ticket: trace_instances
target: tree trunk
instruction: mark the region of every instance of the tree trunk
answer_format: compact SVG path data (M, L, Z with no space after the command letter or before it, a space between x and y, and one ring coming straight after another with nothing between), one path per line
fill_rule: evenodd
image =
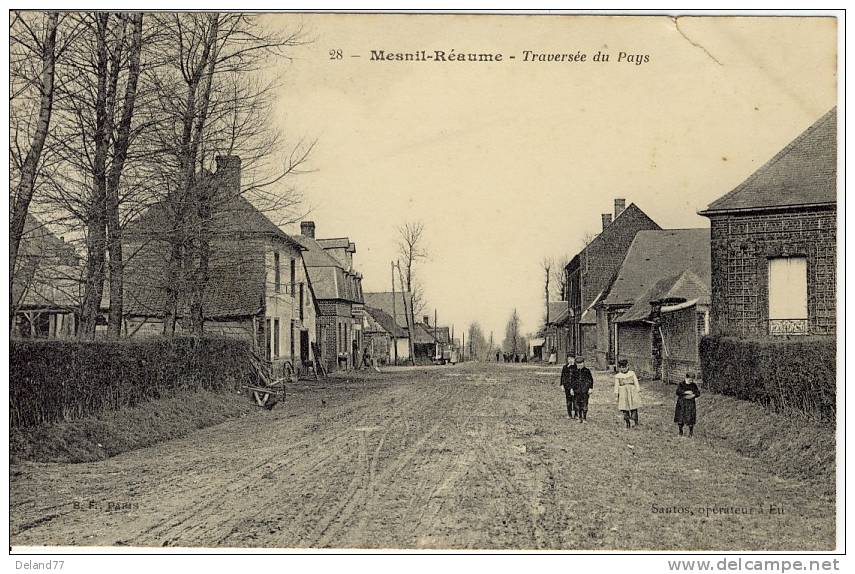
M11 304L12 288L21 239L23 235L29 207L34 192L37 169L49 129L52 111L54 94L54 82L56 63L56 39L58 23L58 12L48 12L47 17L47 24L42 54L43 65L40 83L40 106L37 127L23 165L19 183L16 189L10 224L9 271Z
M87 261L84 298L82 306L79 336L86 339L93 338L95 331L102 293L105 273L106 237L106 162L110 133L110 124L108 111L110 107L108 53L106 41L110 14L104 13L96 13L97 41L96 49L97 63L97 86L95 108L96 121L94 138L95 150L92 171L93 183L87 220Z
M142 38L142 13L130 15L133 30L129 58L129 66L122 113L113 150L113 158L106 188L106 215L110 278L110 310L108 328L108 335L112 338L120 338L123 318L123 267L122 238L119 214L119 184L129 145L131 124L133 115L140 71L140 57Z
M409 311L407 308L407 299L403 290L404 278L400 268L400 263L398 266L398 271L402 287L402 298L404 302L404 312L408 324L409 346L410 361L411 365L415 365L414 342L413 338L414 336L414 320L412 308L412 298L410 302Z
M204 333L204 301L209 275L210 241L210 220L212 216L211 204L213 199L210 195L217 189L208 182L197 182L194 197L197 203L198 231L195 244L197 267L193 275L193 284L191 288L191 320L193 333L199 335ZM195 133L191 146L191 156L194 166L204 135L218 54L217 45L219 30L219 15L214 14L211 28L204 52L205 72L205 87L203 91L196 120Z

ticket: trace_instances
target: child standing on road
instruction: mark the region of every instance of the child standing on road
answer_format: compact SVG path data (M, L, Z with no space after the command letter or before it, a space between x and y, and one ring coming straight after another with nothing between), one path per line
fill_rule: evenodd
M568 417L572 419L576 417L576 413L574 395L574 386L577 375L577 369L572 356L567 356L567 362L562 368L560 386L564 387L565 395Z
M688 436L693 436L693 428L696 423L696 398L701 395L699 388L695 382L695 374L692 372L687 372L684 381L678 384L676 391L677 399L675 410L674 421L678 426L679 435L684 435L683 431L684 425L688 425L689 429Z
M589 396L593 386L593 379L591 371L585 365L584 357L579 356L575 358L576 370L576 378L573 390L576 405L576 409L580 423L587 423L587 417Z
M631 420L636 428L639 424L638 415L638 409L640 405L640 386L635 373L628 368L628 360L622 359L618 361L619 372L615 375L615 381L614 392L617 399L618 408L623 414L627 430L631 427Z

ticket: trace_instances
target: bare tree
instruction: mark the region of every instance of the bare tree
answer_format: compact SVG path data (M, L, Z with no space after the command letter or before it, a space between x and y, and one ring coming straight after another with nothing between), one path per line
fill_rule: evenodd
M478 361L482 361L487 359L491 349L487 340L479 323L477 321L470 324L468 330L466 338L470 358Z
M271 70L267 62L271 56L283 56L284 49L301 44L300 30L286 34L264 31L254 15L235 13L173 13L156 15L159 29L168 41L164 50L168 57L155 78L159 96L161 116L169 120L160 133L160 145L165 151L163 179L171 181L162 199L169 219L163 240L169 245L167 276L164 282L166 294L164 333L175 333L181 300L189 300L191 330L197 334L204 330L204 302L212 261L211 243L219 233L211 225L219 213L234 208L236 196L249 196L266 211L287 211L299 202L293 189L281 189L285 176L299 173L313 146L300 141L282 162L279 134L271 128L270 116L275 81L265 79ZM217 155L242 157L242 167L255 172L252 185L226 188L212 184L206 172Z
M549 307L550 299L550 281L552 277L552 270L554 263L551 257L545 257L541 262L541 267L544 273L545 312L545 324L548 324L550 320L550 311Z
M420 261L427 258L427 251L424 245L424 224L420 221L406 223L398 228L398 247L400 258L398 269L401 276L402 289L409 294L409 311L408 322L410 326L410 342L411 358L413 354L413 344L412 340L415 321L414 316L422 311L424 304L424 296L423 289L416 275L416 267Z
M512 313L506 324L505 331L505 338L503 342L503 349L507 352L516 355L520 349L522 339L520 327L520 318L516 309L513 309Z
M25 223L36 185L37 172L50 126L53 109L57 52L57 32L59 24L59 15L56 11L37 15L32 21L18 12L11 13L10 34L10 108L12 119L10 158L13 169L12 178L17 177L12 205L9 254L10 292L14 276L21 239L24 233ZM34 130L26 129L30 113L16 114L20 109L13 100L22 96L36 97L39 103ZM37 62L41 69L38 75L27 70L29 61ZM26 138L26 152L22 150L19 138Z
M553 269L553 281L555 285L554 292L557 296L559 300L564 301L568 300L567 286L567 279L566 268L571 259L570 257L565 255L557 259L556 264Z
M410 295L411 301L411 312L415 315L421 313L425 304L423 288L416 275L416 268L419 262L427 258L428 253L424 244L424 225L422 221L406 222L407 223L398 228L398 245L399 255L404 267L405 286Z

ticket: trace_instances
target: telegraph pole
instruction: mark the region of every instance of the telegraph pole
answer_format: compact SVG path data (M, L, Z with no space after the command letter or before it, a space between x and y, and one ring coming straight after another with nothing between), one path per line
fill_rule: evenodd
M396 312L395 287L394 262L390 262L392 279L392 311L393 325L398 328ZM394 364L397 365L398 363L397 338L393 332L392 336L394 352Z

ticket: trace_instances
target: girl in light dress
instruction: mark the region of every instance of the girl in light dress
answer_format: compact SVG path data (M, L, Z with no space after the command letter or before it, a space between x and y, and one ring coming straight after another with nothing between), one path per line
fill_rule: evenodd
M638 415L638 409L640 405L640 386L637 377L633 371L629 370L627 360L621 358L618 362L619 371L615 376L615 383L614 390L617 400L618 409L622 412L627 429L631 428L631 421L636 428L639 424Z

